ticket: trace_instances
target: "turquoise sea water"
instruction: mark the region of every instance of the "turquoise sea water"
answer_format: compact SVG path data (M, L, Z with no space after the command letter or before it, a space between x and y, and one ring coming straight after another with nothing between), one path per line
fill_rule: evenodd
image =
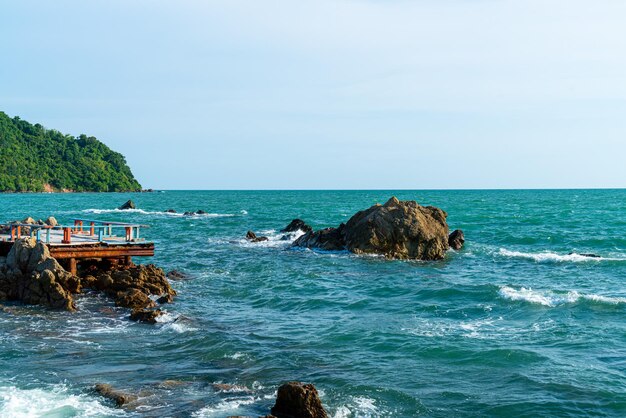
M209 417L268 414L278 384L296 379L316 384L332 417L571 416L626 416L626 190L573 190L569 191L418 191L168 192L147 194L0 195L0 220L55 215L61 222L80 217L149 223L152 227L144 235L157 243L156 265L193 274L194 279L172 282L179 295L160 323L154 326L128 322L127 312L103 297L87 294L78 297L78 313L55 312L8 303L0 313L0 417L142 416ZM356 211L387 200L391 195L441 207L449 213L449 225L466 231L466 248L437 263L391 261L376 257L293 249L276 232L297 216L316 228L337 225ZM117 409L89 391L99 381L141 395L137 406L131 409ZM242 239L248 228L271 237L267 243L251 244ZM190 217L158 213L169 208L181 211L203 209L210 215ZM141 210L126 212L112 210L131 197ZM227 391L212 386L217 382L239 386ZM601 258L584 257L581 253L597 253Z

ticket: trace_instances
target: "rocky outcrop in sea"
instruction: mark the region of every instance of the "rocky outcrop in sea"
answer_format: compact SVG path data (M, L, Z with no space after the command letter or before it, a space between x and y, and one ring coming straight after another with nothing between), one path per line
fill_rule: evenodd
M47 246L33 238L23 238L15 242L6 257L0 257L0 300L20 301L26 304L41 305L56 309L75 311L76 307L73 295L80 293L87 289L103 293L115 300L116 305L132 309L131 319L153 323L161 313L156 304L171 303L176 293L169 283L163 270L151 264L143 265L116 266L106 262L95 261L82 266L78 275L73 275L65 270L50 254ZM152 297L157 297L156 303Z
M326 250L347 250L357 254L378 254L393 259L439 260L444 258L447 251L450 247L446 212L433 206L422 206L414 201L400 201L393 196L383 205L377 204L352 216L346 223L334 228L327 228L316 231L310 231L298 238L292 245L299 247L314 248ZM454 248L459 250L465 240L461 231L455 231Z

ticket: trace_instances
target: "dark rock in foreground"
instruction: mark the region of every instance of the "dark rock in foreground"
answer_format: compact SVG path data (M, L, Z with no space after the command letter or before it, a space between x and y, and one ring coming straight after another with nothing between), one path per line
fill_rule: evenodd
M278 418L327 418L327 414L323 407L316 388L311 384L305 384L298 382L289 382L279 387L276 402L274 406L271 410L272 415Z
M94 388L95 392L104 397L111 400L119 407L124 405L137 399L137 397L114 389L111 385L105 384L96 384Z
M463 231L459 230L454 230L449 236L448 243L450 247L451 248L458 251L459 250L463 247L465 240Z
M378 204L357 213L349 219L347 223L341 225L337 228L329 228L313 232L309 232L296 240L293 245L301 247L329 250L340 250L345 249L358 254L379 254L392 259L405 259L436 260L445 258L445 252L449 249L448 238L447 212L432 206L424 207L413 201L401 201L393 197L383 205Z
M294 232L300 230L306 233L306 232L310 232L313 230L311 226L307 225L305 222L300 219L294 219L283 229L279 232L287 233Z
M132 200L129 200L117 209L122 210L136 209L136 206Z

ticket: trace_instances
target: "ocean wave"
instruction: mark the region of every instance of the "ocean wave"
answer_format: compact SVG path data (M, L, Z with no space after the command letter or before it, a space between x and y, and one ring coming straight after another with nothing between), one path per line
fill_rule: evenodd
M168 312L164 312L162 315L157 317L156 322L162 325L161 329L165 331L173 331L177 333L183 333L197 331L197 328L192 327L191 325L180 316L175 316Z
M95 417L108 416L114 417L128 416L125 412L108 407L102 404L97 400L84 394L72 394L65 385L56 385L47 389L20 389L14 386L8 386L0 387L0 416L5 417L20 418L46 416L68 416Z
M582 294L576 291L571 291L564 293L556 293L552 291L537 291L530 288L521 287L519 290L508 286L502 286L498 293L502 298L514 301L521 301L551 307L567 304L571 304L583 301L613 305L626 304L626 297L614 297L592 294Z
M338 408L332 416L335 418L341 418L358 417L369 418L382 416L376 405L376 401L373 399L361 396L362 397L352 397L349 403Z
M540 252L536 253L513 251L501 248L498 253L499 255L511 258L522 258L532 260L538 262L577 262L610 261L626 261L626 258L613 258L599 257L582 254L574 253L564 255L548 251Z
M229 217L244 216L249 213L243 209L239 214L208 213L187 215L183 213L173 213L161 211L149 211L141 209L101 209L91 208L82 210L83 213L101 214L116 213L129 213L153 216L185 217L196 218L206 218Z
M214 405L207 406L193 413L192 416L199 418L232 415L236 415L247 412L242 410L243 407L250 405L262 399L251 396L246 396L244 397L233 397L222 400Z

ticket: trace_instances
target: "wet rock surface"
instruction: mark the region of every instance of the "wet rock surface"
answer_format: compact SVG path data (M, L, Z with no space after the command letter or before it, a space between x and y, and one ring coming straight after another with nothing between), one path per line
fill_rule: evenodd
M151 324L157 324L157 318L164 313L159 309L150 310L148 309L136 309L131 312L130 319L131 320L139 322L143 322Z
M346 249L345 239L344 235L345 225L341 224L338 228L327 228L316 231L310 231L300 237L294 242L294 246L309 248L315 248L330 251L340 251Z
M327 418L327 414L322 404L316 389L312 384L306 384L299 382L289 382L280 386L277 392L277 397L275 405L271 410L271 414L278 418Z
M172 270L167 273L166 277L171 280L183 280L192 278L193 277L189 274L176 270Z
M103 397L110 400L114 402L116 406L120 407L133 401L137 400L137 396L132 395L115 389L109 384L105 384L99 383L94 386L94 391Z
M136 205L135 204L132 200L129 200L126 202L117 209L122 210L136 209Z
M246 239L251 242L259 242L268 241L268 237L262 236L257 236L254 232L249 230L246 234Z
M299 219L294 219L284 228L279 232L283 232L287 233L299 231L299 230L305 232L310 232L314 229L312 227L306 224L303 220Z
M464 245L465 239L463 231L459 230L454 230L449 236L448 242L450 247L451 248L458 251L458 250L462 249L463 245Z

